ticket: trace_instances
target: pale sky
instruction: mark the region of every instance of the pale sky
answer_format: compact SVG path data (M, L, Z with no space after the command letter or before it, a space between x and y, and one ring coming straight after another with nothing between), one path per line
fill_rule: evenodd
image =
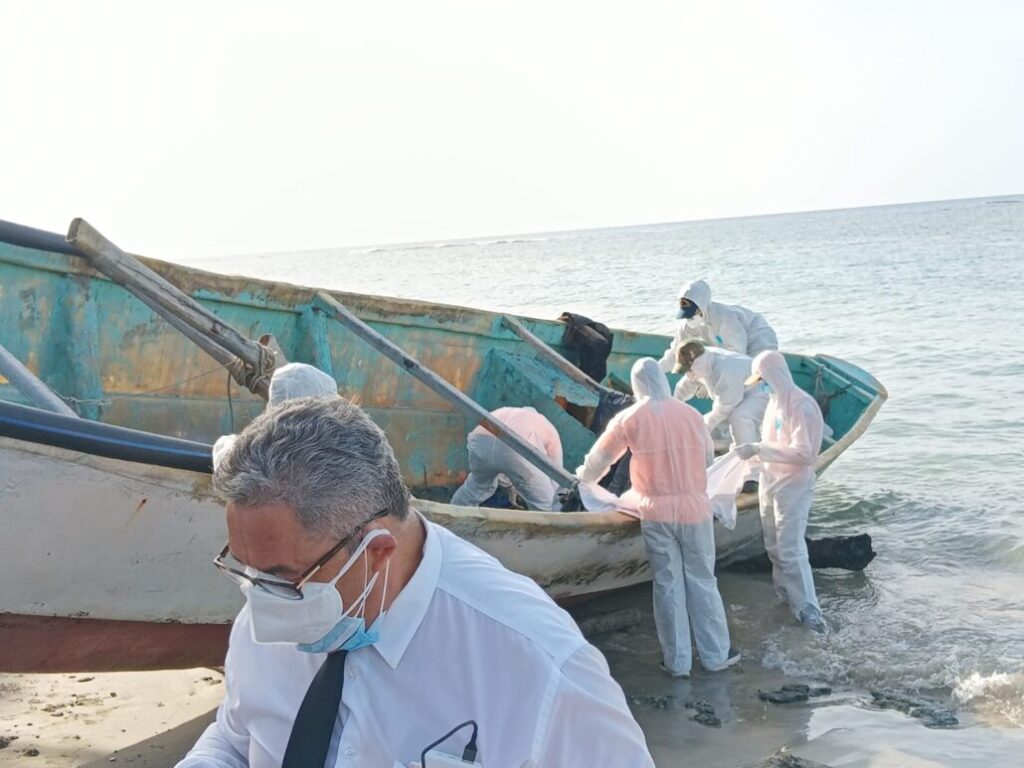
M81 214L124 248L166 259L522 233L1024 192L1024 2L820 2L508 2L421 0L414 2L15 2L0 0L0 218L61 232Z

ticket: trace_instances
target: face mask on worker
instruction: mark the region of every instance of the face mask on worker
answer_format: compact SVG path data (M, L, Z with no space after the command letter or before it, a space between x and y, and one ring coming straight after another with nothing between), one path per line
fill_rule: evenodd
M685 300L680 303L680 307L677 312L676 318L682 320L688 320L687 325L694 324L695 321L699 322L696 317L698 310L697 306L688 300Z
M296 644L299 650L312 653L326 653L338 650L350 651L376 643L379 638L379 625L385 614L383 609L391 560L385 565L381 607L378 617L368 629L365 624L365 606L380 574L369 575L369 565L365 555L368 545L375 537L392 535L386 530L376 529L367 534L348 561L334 578L326 582L307 582L302 588L303 597L296 600L278 596L246 583L241 587L250 608L252 623L252 637L255 642L267 644ZM335 585L361 558L364 566L364 588L349 607L344 606L341 596Z

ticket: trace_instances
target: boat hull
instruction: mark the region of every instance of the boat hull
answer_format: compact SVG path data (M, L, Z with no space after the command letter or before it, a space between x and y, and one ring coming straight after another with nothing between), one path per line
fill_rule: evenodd
M0 377L0 399L11 413L0 422L0 671L132 669L220 664L228 627L241 602L239 591L209 563L226 538L223 509L211 493L208 445L221 434L239 431L265 407L263 401L235 385L224 369L119 285L96 273L61 236L0 222L0 336L11 354L75 409L82 419L16 412L26 400ZM148 266L249 337L273 335L289 360L311 363L336 378L340 394L360 403L389 437L409 487L444 497L466 477L465 438L477 424L320 311L314 288L214 274L147 259ZM596 437L577 416L593 412L599 397L544 361L495 312L335 291L332 296L366 323L486 409L530 404L554 423L562 438L565 468L577 467ZM569 603L650 579L638 522L621 514L515 512L416 501L423 513L539 583L556 600ZM822 471L862 434L887 396L883 387L864 370L830 357L786 354L795 381L815 396L836 439L827 441L816 468ZM608 364L609 374L625 380L637 358L662 355L668 338L617 329ZM755 551L761 540L755 497L740 497L737 529L715 528L720 559ZM516 318L535 336L564 356L561 322Z
M5 584L0 621L0 671L73 671L189 667L222 663L228 626L241 605L240 593L210 563L226 536L223 506L212 496L208 474L129 462L8 438L0 438L0 466L5 468L0 510L6 533L0 540L0 583ZM429 519L446 527L498 558L506 567L535 579L557 602L569 603L650 580L638 522L620 513L545 513L456 507L419 500L414 505ZM748 498L735 531L717 530L718 555L725 558L760 541L760 524Z

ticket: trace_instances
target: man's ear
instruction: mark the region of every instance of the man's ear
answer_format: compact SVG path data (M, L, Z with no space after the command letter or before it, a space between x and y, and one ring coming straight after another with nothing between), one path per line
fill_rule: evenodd
M367 544L366 555L368 564L371 572L376 572L382 569L387 562L394 554L397 548L397 541L394 536L389 530L386 535L379 535Z

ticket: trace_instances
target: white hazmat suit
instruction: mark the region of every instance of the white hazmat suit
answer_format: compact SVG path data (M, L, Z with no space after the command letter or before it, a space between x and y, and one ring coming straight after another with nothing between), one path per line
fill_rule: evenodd
M762 466L759 496L760 512L766 550L772 564L773 580L777 592L798 619L816 629L823 629L823 621L814 586L805 540L806 529L816 481L815 466L823 438L824 422L819 406L811 396L796 386L784 357L779 352L767 351L755 357L752 365L753 373L767 383L771 391L769 404L765 414L760 442L738 446L736 452L742 458L759 457Z
M531 510L552 511L560 508L556 495L558 486L546 475L514 450L480 425L468 435L467 444L470 471L465 481L452 497L451 504L459 506L478 506L493 495L504 479L512 486ZM492 416L548 457L557 466L562 466L562 448L559 434L550 421L531 407L504 407L491 412Z
M653 577L653 601L655 622L666 671L675 676L688 676L692 667L691 623L702 665L712 672L726 667L740 658L730 652L729 632L724 607L714 572L715 550L713 523L707 492L706 467L711 463L714 446L697 410L672 398L667 379L653 358L642 358L633 366L631 380L637 403L615 415L576 472L582 484L597 482L627 449L632 451L630 470L633 492L639 496L638 511L641 517L641 528Z
M288 363L274 371L269 386L267 408L273 407L286 401L303 397L314 397L337 396L339 387L332 377L313 366L301 363ZM215 470L234 443L237 435L229 434L218 438L212 449L212 462Z
M752 357L762 351L778 349L778 340L774 331L762 315L740 306L711 302L711 288L705 280L697 280L683 286L680 290L680 298L685 298L694 303L701 312L694 317L680 322L672 342L660 361L660 367L666 373L671 371L676 361L676 349L690 339L699 340L709 345L723 348Z
M749 387L744 384L751 374L751 357L710 346L695 359L684 377L680 379L675 388L675 397L684 402L696 396L701 386L713 399L712 409L703 417L707 428L712 432L722 423L728 423L733 445L756 442L759 438L760 430L769 398L766 388L759 384Z

